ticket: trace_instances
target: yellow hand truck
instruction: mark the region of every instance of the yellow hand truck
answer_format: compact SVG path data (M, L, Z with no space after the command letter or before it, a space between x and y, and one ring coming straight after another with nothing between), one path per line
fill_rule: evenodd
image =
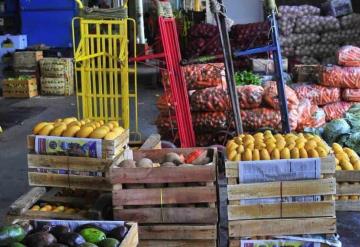
M112 120L119 121L124 128L129 128L131 132L132 140L140 140L141 138L138 127L137 65L134 63L133 67L129 67L129 43L128 30L133 30L134 50L134 57L136 57L136 21L127 17L127 8L126 3L122 7L115 9L91 9L85 8L81 0L74 0L78 3L80 16L73 19L72 24L75 70L75 78L76 84L78 117L86 118L94 120L103 120L108 121ZM130 108L135 113L130 115Z

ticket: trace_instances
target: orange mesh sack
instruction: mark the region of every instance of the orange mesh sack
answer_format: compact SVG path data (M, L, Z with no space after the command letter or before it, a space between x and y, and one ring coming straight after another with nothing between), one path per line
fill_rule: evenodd
M342 94L342 99L346 101L353 102L360 102L360 89L345 89Z
M332 87L347 88L356 89L360 89L360 67L349 67L331 66L327 66L323 68L322 76L321 85Z
M360 48L355 46L344 46L340 48L337 53L338 64L343 66L350 67L360 67Z
M264 98L265 102L275 109L278 110L280 109L280 105L278 96L277 87L277 83L272 81L268 82L267 82L264 88L265 89L264 94ZM285 86L285 92L286 94L288 107L289 111L294 110L298 108L299 102L296 92L294 90L287 86Z
M300 84L293 86L293 88L297 94L299 100L308 99L314 104L317 105L325 105L331 103L337 102L341 100L341 92L340 88L332 87L325 87L320 85L312 84Z
M190 100L191 107L193 111L213 112L220 111L228 111L230 108L230 101L229 99L227 90L220 88L206 88L208 89L198 90L196 91L191 95Z
M245 86L238 86L237 89L238 94L240 102L240 105L241 109L250 109L259 107L262 103L263 95L264 95L264 91L263 87L254 85L247 85Z
M224 64L220 63L214 63L212 64L199 64L184 66L183 71L187 85L189 90L194 90L225 85L225 71Z
M305 130L303 129L309 127L313 128L317 128L320 127L326 123L326 117L325 112L316 105L311 103L312 102L308 99L303 99L305 100L301 100L299 105L298 112L298 123L297 130L300 131Z
M323 109L325 111L326 117L326 121L328 122L337 119L342 118L345 112L347 112L353 104L354 103L346 102L339 102L330 104L324 106Z

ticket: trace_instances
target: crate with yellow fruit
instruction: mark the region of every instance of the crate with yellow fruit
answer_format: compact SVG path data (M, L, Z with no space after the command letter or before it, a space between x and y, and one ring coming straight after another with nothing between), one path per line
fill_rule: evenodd
M274 134L268 130L254 134L243 134L234 138L227 143L226 150L227 159L226 166L226 174L227 182L229 231L230 245L237 243L243 237L279 235L326 234L336 233L335 197L336 193L335 166L335 156L331 153L331 149L319 136L304 133Z
M356 152L348 147L343 147L335 142L332 146L333 151L336 158L336 176L337 182L336 211L360 211L360 158Z
M30 185L35 186L66 187L81 189L112 190L107 177L109 167L122 161L124 152L129 141L129 131L120 127L118 122L114 121L105 122L103 121L79 120L74 117L63 118L48 122L42 122L35 125L33 129L33 134L28 136L28 175Z

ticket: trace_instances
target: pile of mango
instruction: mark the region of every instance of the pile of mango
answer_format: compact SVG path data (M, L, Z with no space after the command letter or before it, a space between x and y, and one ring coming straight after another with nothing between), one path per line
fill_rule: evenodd
M329 146L322 139L322 138L316 135L299 133L300 134L292 133L284 135L280 134L274 134L270 131L266 131L257 133L253 135L247 134L243 134L236 137L228 142L226 147L227 157L229 161L248 161L269 160L288 159L311 158L325 157L328 156L331 150Z
M332 146L336 159L336 170L360 170L360 159L356 152L353 150L349 148L344 148L340 145L338 143L334 143Z
M79 120L74 117L67 117L69 118L60 119L50 122L41 122L35 125L33 129L33 135L50 136L75 137L82 138L88 138L110 140L114 140L124 132L124 128L120 127L118 121L110 121L105 124L103 120L97 121L92 121L88 119L83 120Z
M81 210L74 208L68 207L60 205L56 205L44 204L42 205L38 204L40 205L35 205L29 210L33 211L50 212L56 212L60 213L61 212L68 214L73 214L78 212Z

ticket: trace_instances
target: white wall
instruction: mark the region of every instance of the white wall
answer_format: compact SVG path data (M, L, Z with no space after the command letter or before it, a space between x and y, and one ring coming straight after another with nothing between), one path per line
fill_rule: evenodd
M263 21L263 1L261 0L223 0L227 10L227 14L233 21L234 19L235 24L243 24Z

